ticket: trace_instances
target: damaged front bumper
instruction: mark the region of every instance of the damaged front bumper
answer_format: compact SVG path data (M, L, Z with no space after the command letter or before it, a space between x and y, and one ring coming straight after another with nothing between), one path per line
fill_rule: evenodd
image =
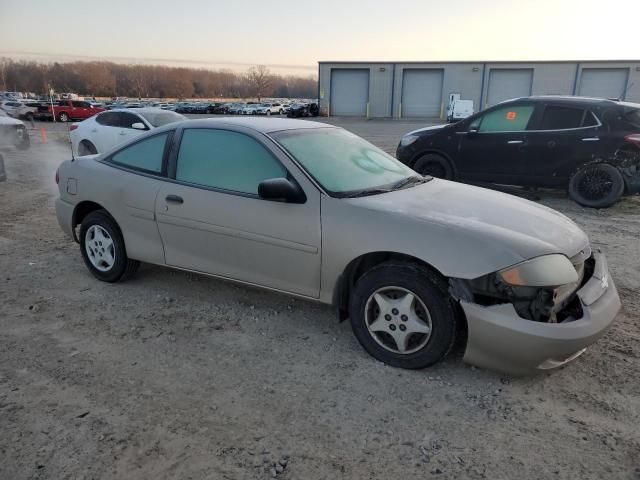
M621 306L619 297L614 283L609 274L605 257L599 253L594 253L595 264L592 276L576 293L581 305L583 313L580 319L569 318L561 323L549 323L532 321L520 317L511 303L484 306L462 300L460 304L467 318L468 336L464 359L467 363L516 375L527 374L561 366L576 358L607 331Z

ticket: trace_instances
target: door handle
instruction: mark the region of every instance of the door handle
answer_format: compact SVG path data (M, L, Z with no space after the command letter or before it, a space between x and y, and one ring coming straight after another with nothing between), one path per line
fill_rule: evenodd
M118 134L122 136L126 135L126 132L122 131Z
M92 129L91 131L92 133L96 133L97 131L97 129Z
M183 204L184 201L182 197L175 195L167 195L165 198L165 200L169 203Z
M582 141L586 142L590 142L599 141L599 137L585 137L587 138L582 138Z
M506 143L510 144L521 144L524 142L521 140L511 140Z

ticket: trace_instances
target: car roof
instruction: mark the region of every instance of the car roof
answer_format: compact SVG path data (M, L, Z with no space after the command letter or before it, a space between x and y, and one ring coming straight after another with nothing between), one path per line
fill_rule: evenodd
M222 118L214 118L185 120L181 122L171 124L171 129L177 126L208 127L213 128L221 125L244 127L263 133L267 133L285 130L312 129L317 128L336 128L331 125L319 122L284 118L244 117L239 118L233 117L226 117Z
M571 104L578 104L619 105L624 103L618 100L593 97L574 96L566 95L541 95L537 96L534 96L515 98L504 102L517 101L550 102L549 101Z
M116 108L106 111L109 112L125 112L141 114L150 113L163 113L168 111L166 110L156 107L152 107L132 108L134 109L123 107Z

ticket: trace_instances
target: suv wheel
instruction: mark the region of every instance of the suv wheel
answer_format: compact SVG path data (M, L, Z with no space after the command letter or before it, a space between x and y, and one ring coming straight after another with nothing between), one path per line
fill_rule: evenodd
M606 163L599 163L597 164L587 165L578 170L570 179L569 188L569 192L570 196L574 201L583 206L595 208L606 208L616 203L620 198L624 192L625 185L621 172L615 167Z
M426 154L419 158L414 164L413 169L424 176L428 175L436 178L440 178L449 180L453 179L453 170L449 161L440 155L436 154Z
M139 262L128 258L126 252L124 240L117 224L104 210L98 210L89 214L82 222L80 230L80 239L81 253L86 266L95 277L106 282L114 282L124 280L134 274L139 266Z
M456 318L444 281L426 268L411 264L384 263L365 273L357 282L351 296L349 309L351 326L355 336L368 353L377 359L389 365L402 368L415 369L427 367L441 360L450 350L455 340Z

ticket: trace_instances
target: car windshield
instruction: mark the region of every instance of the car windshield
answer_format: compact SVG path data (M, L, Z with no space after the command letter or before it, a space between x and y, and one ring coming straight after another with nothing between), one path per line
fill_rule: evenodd
M326 128L291 130L276 132L271 135L283 148L297 160L322 187L336 197L344 197L380 193L413 183L421 183L423 178L394 158L358 136L341 128Z
M155 127L159 127L171 123L186 120L186 117L180 114L174 112L162 110L158 112L146 112L141 115L151 124L151 125Z

